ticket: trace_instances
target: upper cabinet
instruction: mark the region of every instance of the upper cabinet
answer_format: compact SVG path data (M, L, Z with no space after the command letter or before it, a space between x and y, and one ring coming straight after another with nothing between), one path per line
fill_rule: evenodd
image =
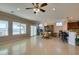
M69 22L67 26L68 26L68 30L73 29L79 29L79 22Z

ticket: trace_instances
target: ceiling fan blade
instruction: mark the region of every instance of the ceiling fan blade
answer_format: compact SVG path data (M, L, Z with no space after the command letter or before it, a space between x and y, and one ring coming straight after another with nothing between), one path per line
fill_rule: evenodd
M31 4L34 5L34 3Z
M40 10L40 11L45 12L45 10L41 9Z
M39 7L39 3L36 3L36 6Z
M34 9L32 8L24 8L27 9Z
M44 3L40 6L43 7L47 5L49 4L46 3Z

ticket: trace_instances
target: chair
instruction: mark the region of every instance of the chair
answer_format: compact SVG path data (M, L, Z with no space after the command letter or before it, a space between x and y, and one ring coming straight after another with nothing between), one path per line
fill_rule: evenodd
M43 32L43 38L49 38L49 33L47 32Z

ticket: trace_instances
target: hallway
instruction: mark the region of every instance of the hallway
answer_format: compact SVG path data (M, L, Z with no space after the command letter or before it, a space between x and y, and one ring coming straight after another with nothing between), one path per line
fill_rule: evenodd
M66 44L68 43L63 43L59 38L45 39L41 39L41 37L30 37L32 38L19 40L12 42L14 41L10 42L12 41L8 41L8 43L4 42L3 44L0 44L0 55L9 55L7 54L12 55L70 55L79 54L79 50L78 52L79 48L79 46L73 46Z

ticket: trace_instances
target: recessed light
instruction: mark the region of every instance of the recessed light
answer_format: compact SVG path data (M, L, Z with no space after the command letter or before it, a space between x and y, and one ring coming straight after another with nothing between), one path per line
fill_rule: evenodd
M18 12L20 9L21 8L17 8Z
M53 11L57 10L55 9L57 8L53 8Z

